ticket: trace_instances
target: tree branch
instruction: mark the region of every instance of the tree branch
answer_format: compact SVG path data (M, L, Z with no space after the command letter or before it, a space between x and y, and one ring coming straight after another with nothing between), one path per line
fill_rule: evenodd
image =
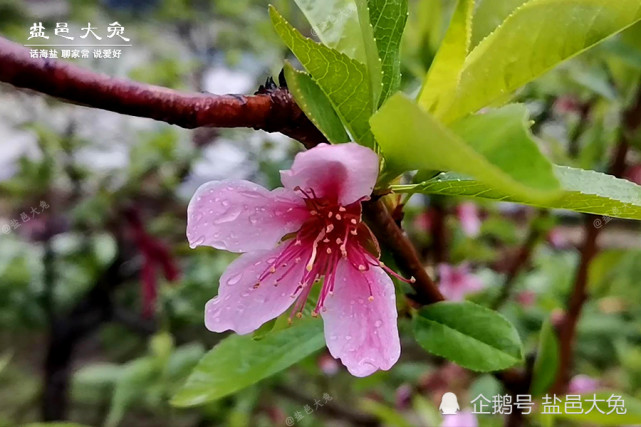
M308 148L327 140L307 118L297 105L286 88L271 88L253 96L227 95L186 94L165 88L111 77L90 71L64 61L30 58L30 51L22 46L0 37L0 81L21 88L26 88L75 103L128 115L150 118L187 128L207 127L245 127L264 130L270 132L280 132L300 141Z
M380 198L375 198L363 204L363 212L372 230L382 245L391 252L398 266L404 274L414 277L416 281L412 285L415 292L411 299L422 305L443 301L444 297L427 273L417 253L415 248L404 233L395 222Z
M581 315L583 306L588 297L587 288L588 274L590 263L598 252L597 239L603 228L598 216L586 215L584 226L585 237L581 251L581 256L568 306L567 312L559 329L559 371L551 392L560 394L565 392L570 379L573 362L574 344L578 322ZM637 131L641 125L641 84L638 90L635 102L623 113L623 128L614 155L613 160L609 169L609 173L617 177L621 177L625 171L625 163L629 146L628 142L631 134Z

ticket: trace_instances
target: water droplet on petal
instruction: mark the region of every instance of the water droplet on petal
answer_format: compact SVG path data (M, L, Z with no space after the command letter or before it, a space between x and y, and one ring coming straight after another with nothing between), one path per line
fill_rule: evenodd
M237 284L240 280L242 276L242 274L238 274L229 278L226 283L228 284L226 285L233 285Z
M377 320L374 325L377 329L378 328L382 325L382 321L381 320Z

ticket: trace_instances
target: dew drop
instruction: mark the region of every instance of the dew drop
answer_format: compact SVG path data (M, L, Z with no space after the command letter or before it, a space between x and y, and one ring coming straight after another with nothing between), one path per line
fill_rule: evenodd
M214 221L215 224L222 224L234 221L235 220L240 216L241 210L239 209L231 209L217 217Z
M237 284L240 280L242 276L242 274L238 274L231 277L227 280L227 285L233 285Z

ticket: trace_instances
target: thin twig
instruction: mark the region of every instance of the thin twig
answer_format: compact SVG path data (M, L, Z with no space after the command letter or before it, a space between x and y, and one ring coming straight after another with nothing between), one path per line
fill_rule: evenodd
M510 297L519 275L528 264L530 260L532 253L540 240L541 236L541 230L538 224L541 217L547 215L547 211L541 211L531 222L527 237L519 249L506 274L505 280L498 296L491 306L491 309L498 310Z
M375 198L363 204L365 217L379 241L383 246L391 252L400 270L407 275L416 279L412 286L416 294L410 297L416 302L423 305L443 301L443 296L436 285L427 273L421 261L415 248L402 230L397 225L380 198Z
M29 49L0 37L0 81L21 88L30 89L75 103L128 115L150 118L187 128L207 127L245 127L274 132L280 132L300 141L308 148L322 142L327 142L325 138L298 107L287 89L279 88L252 96L230 95L186 94L165 88L111 77L90 71L61 60L30 58Z

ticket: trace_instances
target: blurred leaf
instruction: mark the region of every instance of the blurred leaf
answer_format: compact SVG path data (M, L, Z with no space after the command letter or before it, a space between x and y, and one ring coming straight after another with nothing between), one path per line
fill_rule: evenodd
M294 69L290 63L286 62L284 65L284 72L288 88L292 94L297 104L312 122L327 138L330 142L337 143L349 142L350 138L329 100L318 86L308 74Z
M549 387L553 384L558 370L559 360L559 349L558 340L555 332L549 319L543 323L540 334L536 360L535 361L533 371L533 377L530 391L533 396L541 395L547 391Z
M363 42L360 31L358 14L354 0L326 0L322 1L312 0L294 0L304 14L321 42L326 45L361 62L365 62L366 58Z
M174 380L183 380L195 366L205 353L205 349L201 343L190 343L180 346L174 350L169 358L165 369L168 377Z
M377 108L391 95L399 89L401 80L400 61L400 45L408 14L408 0L357 0L361 28L366 24L371 30L367 28L362 30L368 56L368 69L370 76L375 76L372 80L372 91L374 95L374 104ZM367 37L371 35L374 49L367 49Z
M159 374L159 368L155 359L150 357L142 357L126 364L120 377L117 382L108 415L105 424L108 427L114 427L118 425L124 416L127 410L135 403L148 394L150 386L155 382Z
M270 334L260 341L253 340L251 336L233 335L225 339L204 356L192 373L185 384L172 399L171 403L175 406L183 407L200 405L233 393L260 381L294 364L323 347L324 341L321 322L316 319L306 319L287 329Z
M629 252L624 250L606 250L597 254L597 256L590 262L588 273L588 285L589 289L593 290L597 289L600 285L610 277L612 272L617 268L623 259Z
M412 423L405 419L401 413L392 407L386 405L386 404L370 399L365 399L360 406L364 411L373 415L379 419L386 425L401 427L413 427Z
M520 203L544 208L563 209L611 217L633 219L641 219L641 187L629 181L593 171L578 169L562 166L556 166L554 170L563 190L561 196L548 202L534 202L525 200L519 197L511 196L488 185L461 175L452 173L444 173L429 181L416 185L404 185L392 186L393 190L400 193L422 193L472 197ZM598 226L603 226L607 222L607 218L595 219Z
M474 9L474 0L459 0L450 23L448 30L429 70L417 102L426 110L432 112L436 110L442 102L449 102L449 98L458 85L460 73L463 67L468 52L472 28L472 16Z
M414 318L413 323L415 338L424 349L436 355L443 357L471 370L485 372L504 369L521 362L522 358L521 342L518 333L512 324L500 314L487 308L468 302L455 303L451 302L441 302L422 308Z
M375 143L369 127L368 120L372 112L372 106L370 90L365 65L335 50L306 38L286 21L274 8L270 6L270 14L274 28L283 41L292 51L326 95L356 142L373 148Z
M512 14L491 34L476 46L466 58L457 89L450 93L451 101L448 105L441 104L435 115L447 122L452 122L501 98L565 60L578 54L609 36L622 30L641 19L641 8L637 0L621 0L614 2L607 0L530 0Z
M558 195L558 183L552 171L552 166L540 152L527 127L525 107L515 104L481 115L468 117L456 124L454 131L445 127L414 103L400 94L396 94L371 119L372 127L388 165L396 171L419 169L449 170L467 174L487 183L490 188L495 188L519 198L535 201L548 201Z
M69 422L43 422L41 423L35 423L23 424L22 427L89 427L88 425Z

